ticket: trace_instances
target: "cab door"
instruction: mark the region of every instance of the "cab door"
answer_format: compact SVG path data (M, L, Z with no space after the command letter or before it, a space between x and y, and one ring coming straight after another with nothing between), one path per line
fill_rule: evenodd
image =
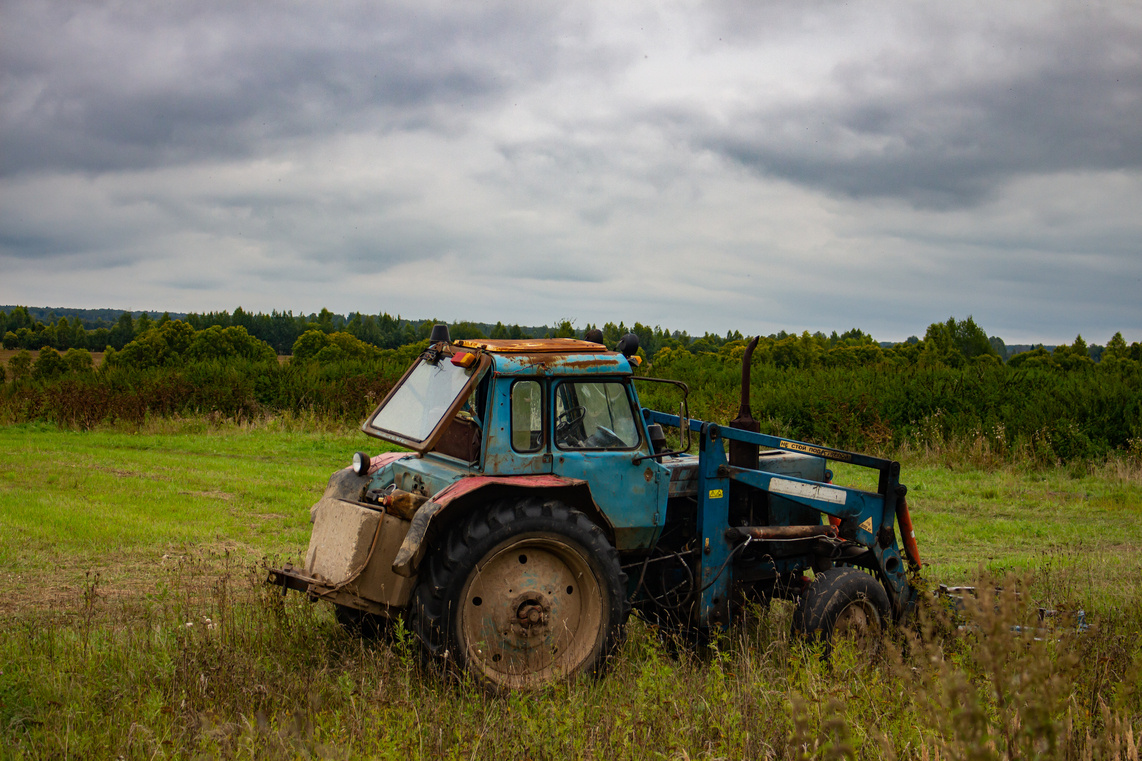
M541 377L496 377L492 398L496 400L492 413L486 442L483 469L486 475L544 474L552 472L552 458L547 430L549 425L547 380Z
M587 481L593 499L614 528L617 550L651 547L657 538L664 517L669 478L668 470L652 459L633 460L641 455L650 455L651 449L629 382L619 378L554 379L550 388L551 441L554 474Z

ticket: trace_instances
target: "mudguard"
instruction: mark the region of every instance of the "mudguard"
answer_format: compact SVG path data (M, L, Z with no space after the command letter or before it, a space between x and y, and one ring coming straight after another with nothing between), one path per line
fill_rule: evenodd
M548 474L519 476L473 476L461 479L441 490L421 506L414 516L403 542L394 559L392 567L393 573L410 578L414 575L427 549L425 541L428 531L434 520L451 505L477 491L496 486L525 489L559 489L587 491L587 482L579 479L574 479Z

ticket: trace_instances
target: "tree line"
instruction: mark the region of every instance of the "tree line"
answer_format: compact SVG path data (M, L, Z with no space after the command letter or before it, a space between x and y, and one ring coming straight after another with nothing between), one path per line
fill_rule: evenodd
M46 310L17 306L7 312L0 310L0 340L5 349L38 350L47 346L61 352L73 348L99 352L112 348L120 351L130 342L158 325L174 319L185 323L195 329L239 327L268 344L280 355L291 354L294 343L306 332L316 330L324 333L345 332L364 342L383 349L394 349L426 339L437 319L409 320L382 312L376 315L352 313L346 316L335 314L324 308L319 312L306 315L295 315L289 311L279 311L251 313L238 306L233 312L221 311L171 316L169 312L153 318L149 313L122 312L113 320L109 320L107 310L70 310L73 316L55 316L53 311L40 318ZM518 325L490 324L459 321L450 324L455 338L535 338L561 331L564 326L522 327ZM74 312L94 312L95 319L86 320Z
M0 310L0 343L6 349L38 350L46 347L62 352L75 348L96 352L124 349L128 344L169 321L181 322L196 330L238 328L269 345L277 355L292 355L301 336L316 331L327 336L341 332L378 349L395 349L425 340L438 319L410 320L382 312L374 316L356 312L343 317L326 309L304 316L285 311L251 313L244 310L192 313L173 319L168 312L155 319L146 313L121 312L113 322L110 310L73 310L72 319L49 312L46 319L39 318L46 310L17 306L7 312ZM1119 332L1104 345L1086 343L1080 334L1072 344L1059 347L1036 346L1016 354L1000 337L989 336L970 318L930 324L923 338L913 336L898 344L878 342L859 328L829 335L822 332L794 334L783 331L764 337L769 344L780 344L773 351L776 364L799 366L816 363L865 364L887 360L936 362L954 367L989 356L1005 362L1018 358L1016 366L1030 361L1033 366L1070 366L1085 357L1097 363L1108 348L1112 356L1142 359L1142 348L1137 342L1127 345ZM611 348L629 331L639 336L643 355L653 358L661 349L684 350L694 353L715 352L727 344L745 340L741 331L691 336L687 332L647 326L637 322L630 326L609 322L576 329L569 319L552 326L525 326L460 321L448 323L453 338L514 339L552 337L580 337L598 327ZM78 312L96 315L90 328ZM301 345L313 346L312 336Z

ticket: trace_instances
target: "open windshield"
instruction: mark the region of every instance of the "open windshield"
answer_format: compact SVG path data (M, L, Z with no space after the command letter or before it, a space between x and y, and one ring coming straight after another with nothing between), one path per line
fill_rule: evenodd
M363 427L366 433L420 450L426 449L432 444L433 434L441 428L444 421L466 397L466 392L477 373L480 363L468 368L457 366L446 356L441 356L433 363L419 358L412 369L382 403Z

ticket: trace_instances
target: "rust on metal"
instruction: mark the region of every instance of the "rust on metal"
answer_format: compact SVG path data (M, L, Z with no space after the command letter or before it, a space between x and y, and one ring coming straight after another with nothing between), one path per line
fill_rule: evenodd
M897 501L897 515L901 530L906 557L917 571L921 568L922 564L916 540L913 526L907 504L905 494L899 494Z
M394 489L383 498L382 503L387 513L406 520L411 520L415 514L428 498L423 495L413 493L399 489Z
M404 458L409 457L411 453L405 452L391 452L376 455L371 457L368 474L372 474L381 468L392 463Z
M751 362L753 353L758 343L759 336L753 338L747 346L742 359L741 395L738 416L729 423L729 427L754 433L760 433L760 424L753 418L750 403ZM729 464L733 466L754 469L758 468L759 445L730 439L728 453Z
M597 646L607 600L586 555L554 537L525 535L484 559L462 588L455 624L468 662L493 685L509 688L525 688L543 684L556 676L572 673L577 666L587 661Z
M381 468L398 460L411 456L410 452L387 452L370 457L370 465L366 475L371 475ZM341 469L342 470L352 470L352 464Z
M321 583L317 579L299 571L290 563L279 569L269 569L267 583L283 587L283 594L289 589L305 592L312 583Z
M585 484L585 480L568 478L552 474L539 474L535 475L511 476L475 476L463 478L444 488L433 497L432 502L442 508L456 499L491 484L509 485L527 488L543 488L580 486Z
M742 541L748 538L757 541L796 539L804 539L820 537L835 538L839 535L836 527L829 525L814 525L776 526L756 526L732 527L726 531L726 537L731 541Z
M392 570L399 575L411 577L426 549L424 540L433 517L450 503L463 496L490 485L507 485L525 488L573 487L585 485L585 480L567 478L551 474L516 476L474 476L462 478L439 491L416 511L404 540L392 563Z
M525 354L592 352L606 351L606 347L598 343L568 338L556 338L552 339L466 339L454 341L454 345L485 350L494 353Z

